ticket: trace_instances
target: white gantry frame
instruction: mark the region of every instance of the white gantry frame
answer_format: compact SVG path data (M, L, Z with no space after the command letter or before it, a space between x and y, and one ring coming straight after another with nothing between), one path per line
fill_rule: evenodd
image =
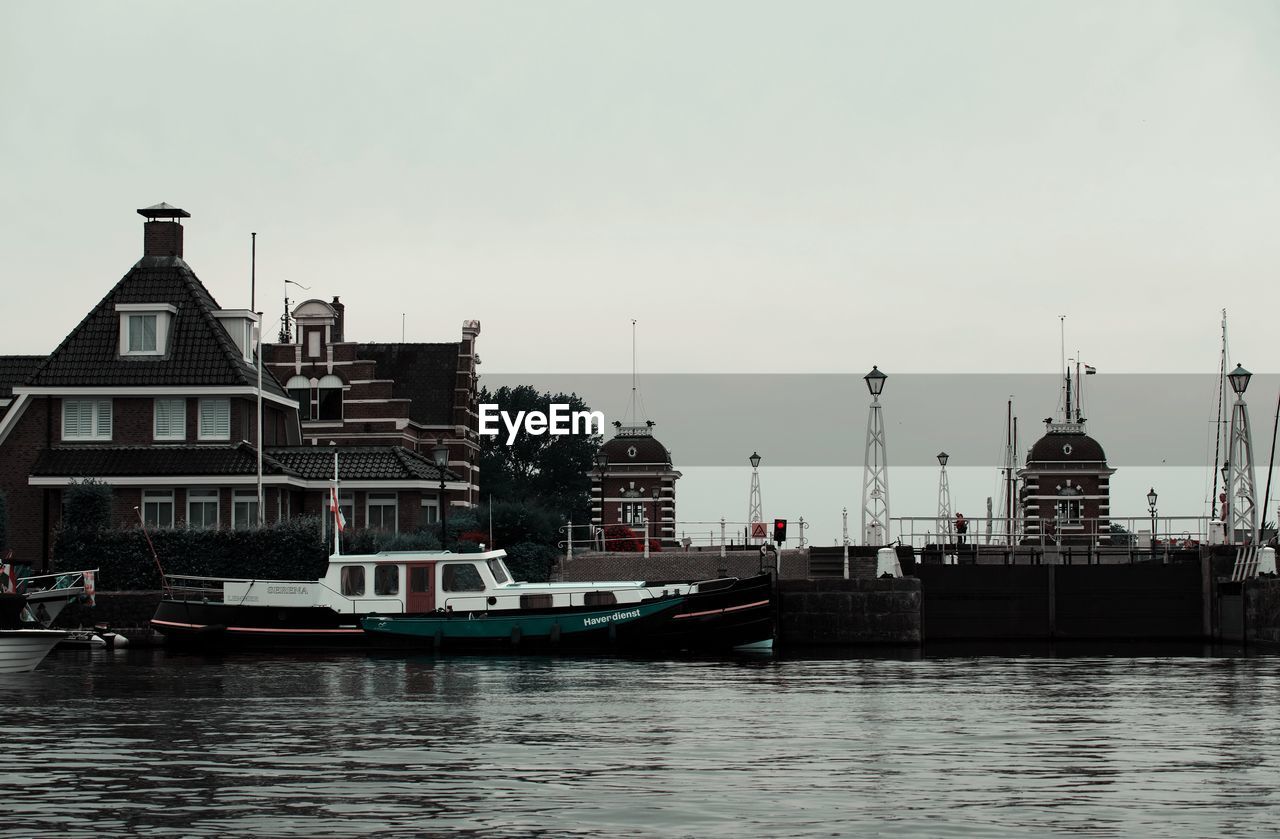
M1246 404L1242 395L1238 395L1233 408L1230 430L1230 444L1228 450L1227 506L1227 541L1243 540L1256 543L1258 537L1258 516L1252 444Z
M878 396L873 395L869 414L864 459L864 475L862 497L862 523L863 543L869 545L883 545L889 542L889 490L887 476L887 456L883 420Z

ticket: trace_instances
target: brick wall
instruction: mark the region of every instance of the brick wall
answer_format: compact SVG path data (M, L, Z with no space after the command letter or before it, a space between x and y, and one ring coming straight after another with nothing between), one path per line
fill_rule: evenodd
M58 401L45 397L38 397L30 400L23 415L16 423L0 450L0 488L4 491L8 504L9 526L9 541L16 561L42 570L48 567L48 550L52 544L45 545L42 535L44 512L44 490L27 485L28 476L41 450L45 448L48 435L57 433L55 427L60 417L50 415L50 408L57 405ZM60 413L55 407L53 414Z

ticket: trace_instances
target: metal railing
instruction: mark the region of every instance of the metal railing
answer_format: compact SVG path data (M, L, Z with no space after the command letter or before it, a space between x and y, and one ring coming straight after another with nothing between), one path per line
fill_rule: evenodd
M1151 517L1126 517L1082 518L1071 521L1049 519L1041 521L1016 520L1011 529L1009 519L1001 517L966 518L967 533L956 533L954 520L944 522L935 517L895 517L890 520L890 540L919 549L927 545L956 546L962 538L966 546L1001 546L1036 545L1046 547L1071 544L1100 544L1132 548L1191 547L1225 541L1221 523L1204 516L1157 516L1153 534Z

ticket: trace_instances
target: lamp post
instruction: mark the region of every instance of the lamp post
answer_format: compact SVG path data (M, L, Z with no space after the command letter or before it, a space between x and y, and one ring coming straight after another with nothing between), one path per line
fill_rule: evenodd
M944 553L950 540L952 529L951 499L949 489L949 481L946 468L950 456L944 451L936 455L940 466L940 473L938 495L938 518L939 532L942 537Z
M1147 494L1147 498L1151 520L1151 549L1152 557L1154 558L1156 550L1157 516L1157 507L1156 507L1158 496L1154 488L1151 488Z
M883 545L888 541L889 511L889 497L887 481L887 459L884 428L879 399L885 385L886 375L873 365L873 370L864 377L872 400L869 410L867 433L864 454L864 474L862 498L862 531L865 544Z
M749 503L748 528L752 543L756 541L755 526L758 522L763 528L762 501L760 491L758 467L762 459L758 452L754 451L749 458L752 468Z
M1243 540L1255 541L1257 537L1257 500L1254 479L1254 462L1247 410L1244 395L1252 374L1239 364L1227 377L1236 396L1232 414L1227 461L1228 466L1226 536L1233 541L1238 533Z
M442 438L438 438L436 446L432 450L434 462L439 472L440 481L439 494L440 535L441 551L446 548L446 536L447 506L445 495L445 474L448 464L449 451Z
M658 510L658 504L660 496L660 491L658 487L654 487L652 491L653 513L654 530L655 538L660 538L660 530Z

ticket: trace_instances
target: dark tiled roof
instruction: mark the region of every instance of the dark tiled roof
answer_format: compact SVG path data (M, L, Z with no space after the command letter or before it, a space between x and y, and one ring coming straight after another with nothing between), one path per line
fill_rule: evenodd
M30 473L35 476L80 477L114 477L256 475L256 450L246 442L231 446L76 447L55 448L42 451ZM263 470L266 475L293 474L274 459L264 454Z
M1100 444L1092 438L1081 433L1050 431L1034 444L1027 459L1027 466L1032 467L1039 463L1051 462L1056 465L1106 462L1105 454Z
M392 394L394 398L410 399L410 420L426 425L452 425L458 364L459 343L435 343L385 344L357 344L357 358L376 362L377 378L393 380Z
M671 457L665 446L652 436L615 436L602 445L602 450L608 457L610 465L622 465L634 463L655 464L671 464ZM637 452L632 458L628 453L633 446Z
M179 257L144 256L83 319L25 384L47 387L104 386L255 386L257 373L254 365L245 361L229 335L212 314L220 308L188 265ZM119 353L119 319L116 304L167 303L178 309L170 329L169 356L152 358L120 358ZM283 396L284 391L269 371L264 370L263 390Z
M440 473L429 458L399 446L346 446L337 448L340 480L417 480L440 481ZM332 478L334 449L330 447L312 446L269 447L265 450L272 458L306 480L328 480ZM446 469L445 478L450 481L461 480L452 472Z
M0 356L0 398L7 398L12 396L13 387L24 383L48 357L46 356Z

